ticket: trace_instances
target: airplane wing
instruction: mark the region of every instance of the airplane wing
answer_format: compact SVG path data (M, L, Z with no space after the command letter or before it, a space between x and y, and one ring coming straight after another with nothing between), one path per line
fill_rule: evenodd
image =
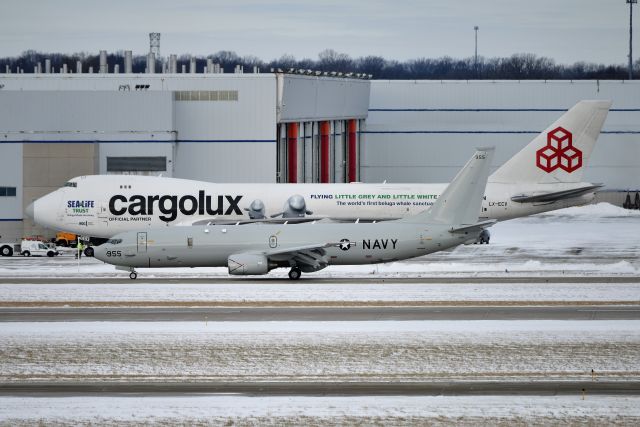
M251 219L247 218L233 220L233 219L210 218L206 219L199 219L192 221L183 221L174 225L181 226L204 225L240 225L261 223L272 224L296 224L317 221L343 223L349 223L358 222L363 223L387 221L399 219L400 218L337 218L322 216L305 216L307 217L287 218L280 217L276 218Z
M483 229L492 226L498 221L494 219L490 220L484 221L469 225L464 225L460 227L452 228L448 232L455 233L466 233L474 231L479 231Z
M175 225L181 226L204 225L240 225L261 223L274 224L281 224L288 223L293 224L317 221L320 221L326 219L325 217L319 217L314 217L283 218L275 218L253 219L246 218L238 219L229 219L215 218L199 219L191 221L183 221Z
M522 194L511 197L512 202L525 203L552 203L556 201L577 197L594 192L596 189L603 187L603 184L595 184L593 185L580 187L562 191L530 194Z
M340 242L329 243L313 244L301 246L270 250L262 253L268 257L270 261L279 262L287 262L291 265L296 265L303 271L317 271L327 267L328 263L326 248L340 245Z

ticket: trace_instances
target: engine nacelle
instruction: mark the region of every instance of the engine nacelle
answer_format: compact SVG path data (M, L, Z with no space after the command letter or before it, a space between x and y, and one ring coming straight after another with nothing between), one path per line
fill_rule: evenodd
M268 258L264 255L258 254L236 254L228 257L228 272L232 275L260 275L267 274L269 270Z
M250 219L262 219L266 218L265 211L265 206L261 199L256 199L250 204L249 208L244 208L248 213Z
M305 200L303 196L299 195L294 195L289 197L287 201L284 206L283 214L283 218L304 218L306 214L310 215L314 212L307 210Z

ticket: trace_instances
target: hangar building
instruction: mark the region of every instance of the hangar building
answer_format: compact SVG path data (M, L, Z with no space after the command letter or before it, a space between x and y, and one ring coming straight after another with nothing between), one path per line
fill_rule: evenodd
M362 151L361 180L369 182L448 182L462 165L471 148L477 146L496 146L495 167L501 165L578 101L586 99L612 99L613 103L584 175L586 181L605 184L610 189L640 188L640 81L372 81L371 98Z
M580 99L613 99L613 106L584 178L617 189L640 189L640 82L612 81L386 81L281 73L189 73L162 74L72 73L0 74L0 235L3 242L34 234L52 235L53 230L42 230L22 213L30 201L63 185L70 178L78 175L123 173L160 175L219 182L448 182L465 162L474 146L497 145L496 168Z
M359 180L359 140L368 111L370 82L364 79L324 77L282 73L88 74L36 74L0 74L0 234L5 241L36 234L51 235L53 230L43 230L23 215L24 209L31 201L60 187L70 178L78 175L123 173L150 174L219 182L346 182Z

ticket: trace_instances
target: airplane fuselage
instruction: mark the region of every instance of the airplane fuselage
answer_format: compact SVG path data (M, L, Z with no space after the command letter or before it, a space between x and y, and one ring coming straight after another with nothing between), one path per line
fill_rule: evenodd
M447 226L439 225L401 223L392 222L350 224L272 224L222 225L164 228L118 234L113 240L122 240L114 244L110 241L97 247L95 254L97 258L116 265L135 268L156 267L227 267L231 256L235 254L263 253L300 247L314 243L321 244L328 242L335 243L325 248L326 265L352 265L388 262L420 256L452 247L476 238L477 233L450 233ZM273 264L270 268L286 266ZM277 255L269 258L277 260Z
M124 231L150 229L162 226L204 224L211 222L248 220L254 202L259 201L263 208L261 214L268 219L275 215L283 219L307 216L343 221L374 221L395 219L417 214L428 209L437 199L448 184L220 184L180 179L137 176L83 176L69 181L73 186L64 187L37 200L34 204L35 222L50 228L82 235L107 238ZM559 191L581 186L585 183L540 184L532 186L496 183L488 182L479 215L479 219L496 219L500 221L566 207L589 203L593 194L542 204L512 202L511 197L524 191ZM301 195L302 202L291 199Z

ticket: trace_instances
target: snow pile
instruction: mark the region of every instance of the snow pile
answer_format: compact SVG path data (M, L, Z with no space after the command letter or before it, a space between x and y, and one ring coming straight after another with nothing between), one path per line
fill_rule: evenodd
M598 203L594 204L581 206L576 206L535 215L537 217L556 217L560 218L567 217L571 217L575 219L580 219L597 221L597 220L605 218L626 218L624 217L640 218L640 210L634 210L626 209L607 203Z

